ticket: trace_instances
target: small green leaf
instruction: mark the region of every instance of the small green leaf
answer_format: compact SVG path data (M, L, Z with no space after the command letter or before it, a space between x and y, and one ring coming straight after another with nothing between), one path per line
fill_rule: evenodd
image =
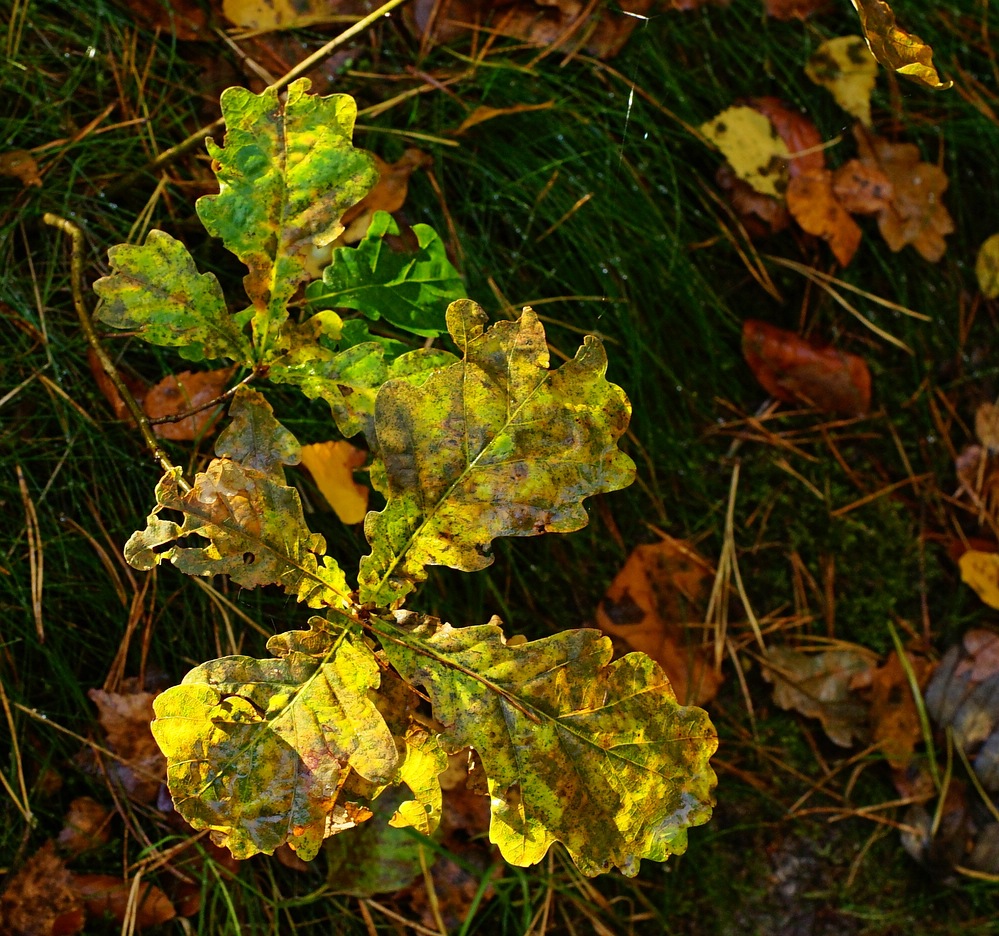
M364 319L357 318L344 320L339 347L342 350L367 342L375 342L383 348L384 360L389 363L403 354L411 350L409 346L400 341L371 333L368 324Z
M212 459L205 472L198 473L189 492L180 491L179 470L165 474L156 488L157 505L147 520L147 529L134 533L125 546L125 558L135 567L147 571L167 559L184 573L195 575L225 574L244 588L276 583L312 608L349 606L350 589L341 568L326 554L325 539L307 528L297 490L285 484L282 463L289 464L298 460L298 446L293 437L273 417L270 407L258 393L242 386L233 405L235 420L217 440L218 458ZM184 547L179 544L193 533L210 541L205 547ZM158 516L164 509L178 511L185 517L182 525ZM237 452L245 463L226 456Z
M208 232L217 237L250 269L243 283L251 303L257 360L267 360L287 315L287 303L307 276L308 250L331 243L344 229L339 219L373 187L378 175L371 157L351 144L357 104L347 95L318 96L306 94L311 82L301 78L290 85L283 102L276 90L266 90L258 96L243 88L228 88L220 98L227 129L223 148L209 140L208 147L220 185L219 194L201 197L195 207Z
M382 345L369 341L337 352L315 345L296 348L275 361L270 367L268 375L273 382L294 384L310 399L322 398L329 405L338 429L347 438L362 432L373 450L377 443L374 427L375 402L378 391L387 380L395 378L417 385L435 370L453 364L456 358L448 352L435 349L416 349L400 356L386 364Z
M385 234L399 235L399 228L389 212L377 211L364 238L356 247L339 247L334 250L330 265L324 270L322 282L312 283L307 290L307 298L319 308L352 308L375 320L383 318L399 328L426 337L435 337L446 331L445 310L450 301L466 297L461 277L447 258L445 247L437 233L427 225L417 224L412 227L419 246L415 253L410 254L394 251L385 240Z
M382 512L368 514L364 530L373 552L361 561L360 601L382 607L396 606L426 575L425 566L435 564L470 571L491 565L490 544L495 537L575 531L589 520L581 502L588 496L625 487L633 480L634 464L616 445L627 426L631 408L622 389L606 380L606 356L599 340L589 335L573 360L551 371L544 331L534 312L527 308L518 322L502 322L484 330L485 314L475 303L461 299L448 308L448 326L465 359L433 373L419 386L398 380L387 382L378 394L375 415L378 451L386 467L388 504Z
M594 630L573 630L513 647L506 645L501 629L494 623L457 630L435 619L399 613L404 629L379 619L373 623L387 657L403 678L428 690L435 718L445 726L440 740L450 752L473 746L488 778L492 813L490 835L507 861L523 867L539 862L554 842L562 842L581 871L590 876L618 867L627 875L637 874L641 858L661 861L686 849L687 827L703 824L710 816L715 775L707 761L717 747L717 736L704 710L679 705L662 669L644 654L631 653L611 663L611 641Z
M362 638L344 633L338 638L314 629L311 644L303 649L285 639L280 659L259 660L234 655L202 664L154 701L153 735L168 760L168 784L177 809L195 829L211 829L213 842L228 847L237 859L267 853L287 842L306 861L315 856L324 838L355 824L339 797L348 767L373 783L384 783L395 777L398 761L395 741L368 694L379 685L379 666ZM318 660L314 654L319 634L326 638L325 654Z
M181 355L189 360L228 358L241 363L247 363L252 356L248 339L241 329L245 321L229 315L219 282L212 273L199 274L192 257L184 245L163 231L151 230L142 246L124 244L113 247L108 252L111 274L96 281L93 288L104 301L94 316L97 320L114 328L132 330L154 345L177 347Z

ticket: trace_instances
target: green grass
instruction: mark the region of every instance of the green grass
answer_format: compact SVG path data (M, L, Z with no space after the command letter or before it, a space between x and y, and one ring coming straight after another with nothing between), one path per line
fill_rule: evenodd
M472 296L500 316L531 302L544 317L552 345L571 355L587 329L606 337L612 379L626 388L635 409L628 446L639 466L640 484L609 497L579 534L498 544L496 565L474 576L436 570L413 604L461 626L501 615L512 632L537 636L586 623L631 546L655 539L650 523L718 557L734 456L742 460L735 529L742 575L757 616L794 611L791 552L819 583L830 559L836 566L835 635L883 652L891 645L886 622L907 621L918 634L925 614L938 651L987 616L929 533L949 533L954 471L929 401L939 389L966 423L999 386L995 308L984 302L963 337L959 325L975 301L974 252L997 227L990 206L999 129L955 91L933 95L882 74L874 104L879 128L915 143L952 178L945 200L957 224L944 260L932 267L909 249L892 255L867 219L863 246L843 280L933 317L924 324L861 302L861 311L914 349L911 356L885 344L794 271L768 266L783 303L760 289L722 233L732 223L709 195L719 158L685 131L744 97L771 94L807 111L826 139L845 133L827 157L835 165L854 154L847 122L828 94L805 79L800 67L823 37L857 31L850 5L808 23L766 21L753 1L727 7L653 16L610 67L552 55L528 69L534 50L496 51L447 93L423 93L373 118L358 142L394 159L406 144L431 150L441 198L424 175L413 177L405 216L433 224L454 247ZM74 219L86 230L88 278L103 272L106 247L125 240L148 201L150 222L186 239L201 264L235 288L241 272L197 231L189 182L208 178L203 158L190 153L169 169L165 191L150 203L157 180L148 175L111 200L100 191L207 122L190 46L134 29L129 14L106 2L71 11L40 2L30 7L17 55L2 65L5 148L37 148L46 175L40 190L0 177L0 399L0 504L0 676L11 705L20 758L6 745L0 768L16 792L21 765L34 824L28 827L9 796L0 790L0 868L13 869L59 830L68 801L84 793L110 805L108 786L75 765L80 743L65 731L99 738L88 689L103 685L122 642L141 577L117 560L121 546L148 511L157 472L135 432L113 421L93 382L69 294L67 243L39 220L46 210ZM996 907L994 884L965 881L948 887L905 855L893 830L865 846L879 827L860 819L788 818L787 811L821 770L804 731L830 762L848 756L822 740L816 726L775 710L767 686L749 671L755 733L732 671L711 710L722 737L719 807L711 825L691 831L688 854L663 866L646 864L635 882L608 875L585 886L560 854L532 870L509 869L464 928L467 933L524 933L551 896L552 932L589 932L596 918L610 933L775 933L794 914L814 914L814 933L989 933ZM877 414L855 426L832 430L845 459L872 491L913 474L933 473L934 482L902 489L838 517L830 513L862 497L817 432L815 415L778 417L773 432L804 431L803 457L751 439L736 446L726 421L755 412L765 397L740 357L740 323L750 317L797 329L804 311L810 327L872 363ZM204 901L191 929L205 933L368 932L355 899L328 896L322 856L307 874L255 859L229 880L210 861L201 873ZM191 665L235 648L262 654L264 639L169 567L157 573L134 616L124 672L177 681ZM956 77L956 62L996 94L996 79L980 38L983 15L999 30L994 10L921 1L904 3L906 26L932 42L941 72ZM338 81L365 108L419 83L393 80L415 61L416 45L389 25L379 30L377 52L359 48L353 66ZM44 643L35 629L19 465L37 513L44 560ZM267 632L286 629L293 610L279 597L216 585ZM405 137L406 132L449 138L472 107L549 102L553 108L486 121L448 147ZM111 352L150 379L180 368L177 359L128 340L113 340ZM319 511L308 518L348 568L363 550L363 538ZM328 434L328 411L279 394L292 430L311 442ZM829 252L784 233L758 250L830 269ZM74 864L78 870L120 873L126 841L119 818L112 843ZM850 794L854 807L895 797L884 765L874 764ZM161 847L179 840L154 809L132 809L128 821ZM440 78L469 68L459 50L436 49L417 67ZM795 633L826 634L822 603L813 595ZM775 867L799 868L790 898L775 885ZM172 447L177 463L193 466L208 448ZM116 105L95 131L69 142L109 105ZM949 429L957 449L969 440L956 422ZM776 463L781 456L821 497ZM142 855L130 831L127 862Z

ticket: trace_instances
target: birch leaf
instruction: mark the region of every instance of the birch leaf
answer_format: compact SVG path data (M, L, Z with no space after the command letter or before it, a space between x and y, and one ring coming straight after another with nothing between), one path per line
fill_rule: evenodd
M259 361L268 359L287 315L287 304L305 278L311 247L327 245L343 231L340 217L374 185L377 176L371 157L351 144L357 105L349 95L309 96L310 80L301 78L290 85L283 101L275 89L257 95L243 88L231 87L221 95L221 106L227 129L223 147L207 141L220 187L220 193L199 198L196 209L208 232L217 237L250 269L243 281L251 303L253 332Z
M155 345L177 347L181 356L193 361L225 357L244 364L253 357L249 342L242 329L247 319L229 315L220 285L213 273L199 274L192 258L184 244L162 231L151 230L144 245L117 245L108 251L111 274L96 281L93 288L104 301L94 316L98 321L115 328L135 331L143 339Z
M214 842L229 848L237 859L263 852L269 854L286 842L306 861L315 856L324 838L354 825L350 809L337 800L348 769L377 784L393 779L398 761L395 740L368 694L379 685L379 669L373 654L361 638L343 631L339 637L317 628L314 620L309 642L300 646L294 634L280 635L273 649L281 656L263 661L237 655L210 661L189 672L182 683L155 698L153 732L168 761L168 784L177 809L195 829L211 829ZM323 643L321 656L316 655L317 644Z
M470 746L476 750L488 779L492 810L490 837L510 863L524 867L539 862L553 843L562 842L582 872L591 876L618 867L627 875L637 874L641 858L661 861L686 849L686 829L709 820L715 776L707 761L717 746L717 736L704 710L679 705L661 668L644 654L633 653L611 663L611 641L594 630L572 630L514 647L507 644L497 623L458 629L432 618L399 613L404 629L378 619L374 624L388 659L408 682L426 687L437 720L445 726L440 739L449 752Z
M293 437L274 419L270 407L259 393L242 387L233 406L234 421L220 436L215 449L218 455L195 479L189 491L180 490L179 470L165 474L156 488L157 505L147 520L147 528L132 535L125 547L125 558L135 567L146 571L166 560L189 575L227 574L235 583L248 588L277 583L311 608L348 606L350 590L342 571L326 553L325 538L308 530L297 490L285 484L283 465L298 461L298 446ZM192 533L209 541L207 546L195 547L181 545ZM163 510L177 511L184 516L182 525L161 516Z
M375 412L378 451L386 470L387 508L366 518L364 531L373 551L360 562L360 601L382 607L396 606L427 575L425 566L435 564L470 571L486 568L493 560L489 550L494 537L577 531L589 520L581 501L591 495L628 486L635 466L616 446L629 421L630 405L622 389L606 380L606 357L600 340L588 335L574 359L551 371L544 331L534 312L527 307L518 322L502 322L485 329L486 313L470 300L458 300L447 309L448 328L465 359L430 375L420 387L402 379L386 382L378 394Z
M353 308L374 320L381 318L402 329L426 337L435 337L446 331L445 308L453 300L465 297L465 291L460 276L447 257L444 245L437 233L427 225L419 224L412 226L419 245L416 253L404 253L392 249L386 240L386 234L399 235L399 227L389 213L377 211L364 238L356 247L339 247L334 250L331 262L324 272L322 282L311 283L306 295L318 308Z

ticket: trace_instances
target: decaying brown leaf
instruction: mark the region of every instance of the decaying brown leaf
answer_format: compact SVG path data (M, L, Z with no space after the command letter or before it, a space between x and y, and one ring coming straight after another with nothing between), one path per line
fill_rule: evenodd
M143 400L143 410L150 419L173 417L199 408L219 397L224 391L235 370L231 367L217 370L196 372L186 371L165 377L149 389ZM178 421L159 423L152 428L159 437L179 441L191 441L211 431L221 414L222 405L203 409Z
M72 879L72 887L85 904L89 914L97 918L108 916L120 924L130 917L135 928L140 930L165 923L177 916L174 906L161 889L145 881L140 883L136 894L134 907L130 907L132 882L113 875L95 874L75 874Z
M822 11L830 5L830 0L764 0L764 8L766 15L779 20L805 19L815 13Z
M707 649L702 644L698 633L703 617L707 583L714 577L710 564L685 542L667 537L658 543L642 545L635 548L617 575L597 608L596 623L605 633L627 645L627 649L644 652L663 667L679 701L684 704L702 704L716 696L722 677L709 662Z
M57 842L63 852L75 857L84 852L98 847L109 840L111 811L90 797L84 796L76 798L71 802L65 818L65 824L58 836Z
M890 180L880 169L870 164L866 164L857 159L851 159L834 171L832 187L835 197L845 210L853 214L875 214L887 208L893 194L893 190Z
M110 778L121 786L129 797L138 803L149 803L155 800L160 787L166 778L166 762L151 733L150 724L153 717L152 703L156 693L148 692L115 693L92 688L87 694L98 708L100 724L105 733L107 747L120 758L106 761L102 766Z
M181 40L198 40L213 39L211 18L207 10L208 5L196 0L129 0L128 11L141 25L151 30L162 30L167 36L172 35Z
M474 126L496 118L527 112L549 109L554 106L555 101L549 101L537 104L520 104L509 107L495 108L482 105L475 108L463 121L455 132L456 135L461 135Z
M82 931L85 919L82 902L72 886L73 877L55 851L50 841L43 846L10 878L0 899L0 932L9 936L71 936Z
M870 715L873 742L879 744L882 752L893 769L904 770L912 761L916 745L923 739L918 711L906 673L898 653L893 651L883 665L871 672ZM908 661L920 689L924 688L934 667L925 658L908 652Z
M803 113L788 106L778 98L768 96L749 99L748 103L755 110L767 117L785 144L790 155L788 163L788 174L791 179L812 173L822 171L825 167L825 159L821 134L813 122Z
M914 144L904 143L895 144L869 134L857 124L855 130L861 162L882 172L889 180L892 190L888 203L878 214L879 229L890 250L897 252L909 243L926 259L932 262L940 261L946 250L945 236L955 231L954 223L941 198L948 186L948 178L938 166L921 160L919 150Z
M807 653L784 647L772 647L763 670L763 677L774 685L774 700L781 708L794 710L820 720L830 740L842 747L851 747L855 740L865 741L869 737L868 706L856 695L857 682L863 682L876 663L876 655L860 646L854 648Z
M861 229L835 195L833 173L826 168L801 175L794 176L790 179L786 195L788 209L803 230L826 241L841 266L848 266L863 239Z
M805 403L823 411L848 415L863 415L870 409L871 381L869 369L862 358L828 347L820 347L794 333L757 320L748 319L743 324L743 353L752 372L769 394L782 401Z
M379 175L378 182L366 196L344 213L341 223L346 227L336 244L352 244L361 240L367 231L374 213L380 210L394 213L403 207L408 193L408 182L413 173L432 164L432 157L418 149L408 148L395 163L389 164L376 155L372 153Z
M785 204L781 199L760 193L739 177L728 163L724 163L716 170L715 179L719 187L726 195L732 207L738 215L750 238L756 239L786 229L791 221Z
M952 86L952 81L942 82L932 62L932 49L921 38L898 27L892 9L885 0L851 0L858 12L864 34L872 53L881 64L933 90L946 90Z
M98 388L110 405L115 416L119 420L130 421L130 415L126 406L117 389L102 367L99 359L93 349L88 347L87 358L92 375ZM119 376L136 401L141 405L149 388L145 381L126 373L119 372Z
M18 178L24 186L42 186L42 181L37 163L31 153L25 150L16 150L0 153L0 176L5 176Z

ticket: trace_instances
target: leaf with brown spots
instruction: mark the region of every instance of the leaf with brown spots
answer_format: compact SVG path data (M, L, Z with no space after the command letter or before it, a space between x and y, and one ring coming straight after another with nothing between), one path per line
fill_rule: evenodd
M359 601L384 608L395 607L427 576L426 565L443 565L471 572L491 565L490 543L499 536L525 536L579 530L589 520L581 502L587 497L629 485L635 466L616 446L630 419L630 405L622 389L606 380L606 355L598 338L587 336L574 359L551 371L544 330L535 313L527 307L517 322L500 322L487 329L485 312L469 299L452 302L446 315L450 333L465 359L432 373L419 387L406 380L389 380L378 392L374 421L387 481L386 508L367 514L364 530L373 551L360 562Z
M714 577L710 565L687 543L667 537L660 542L636 547L620 570L597 608L595 621L601 630L624 643L628 649L644 652L663 668L679 701L685 704L703 704L715 696L722 679L711 664L701 638L706 583Z

